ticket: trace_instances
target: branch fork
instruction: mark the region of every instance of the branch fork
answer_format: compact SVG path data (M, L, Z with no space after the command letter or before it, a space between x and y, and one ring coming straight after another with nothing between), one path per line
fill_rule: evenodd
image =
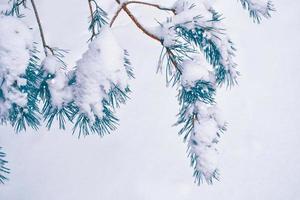
M41 22L37 8L35 3L34 0L31 0L31 2L35 16L38 26L42 42L42 43L44 50L45 55L47 56L49 55L48 50L50 51L52 55L54 55L54 51L46 42L46 41L43 30Z

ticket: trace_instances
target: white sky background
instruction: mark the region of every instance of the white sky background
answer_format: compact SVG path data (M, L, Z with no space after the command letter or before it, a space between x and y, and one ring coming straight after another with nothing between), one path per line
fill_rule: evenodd
M166 88L164 76L155 74L157 62L161 48L158 43L149 39L142 33L123 14L115 26L115 32L122 46L128 49L135 69L136 79L132 81L132 91L131 100L119 110L120 125L118 130L103 138L92 136L79 139L71 134L71 130L65 131L41 129L38 133L30 131L16 135L10 126L0 126L0 146L5 148L11 169L10 180L6 185L0 187L0 200L7 200L160 200L192 200L196 199L211 200L263 200L267 199L278 200L298 200L300 196L300 145L298 124L300 119L299 109L300 69L298 62L300 55L299 40L300 28L300 2L292 0L278 0L274 2L277 11L270 20L264 20L261 25L253 24L236 0L224 0L216 4L216 9L223 13L228 31L238 50L236 60L242 75L239 79L239 85L230 90L221 89L218 96L219 107L223 110L223 114L229 123L229 129L222 139L222 153L220 162L221 180L210 187L204 184L199 187L193 183L192 171L186 153L186 146L177 135L179 127L170 127L175 121L178 107L175 88ZM72 50L66 59L72 67L86 48L88 36L87 27L88 6L85 0L38 0L37 4L49 44ZM139 7L131 7L145 24L155 23L152 16L158 19L164 17L156 10L147 11Z

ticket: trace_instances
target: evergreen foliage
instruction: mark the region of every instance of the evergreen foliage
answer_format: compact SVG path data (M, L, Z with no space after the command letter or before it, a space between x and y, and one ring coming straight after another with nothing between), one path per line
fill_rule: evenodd
M273 3L269 0L265 2L261 1L262 2L250 0L240 0L241 4L242 4L243 8L249 11L249 15L253 20L254 22L259 23L260 23L263 17L268 18L272 17L271 16L270 12L275 10Z
M28 126L36 130L37 130L40 125L39 111L38 102L36 97L37 91L37 82L39 79L39 70L38 65L39 59L36 54L37 50L34 48L31 52L31 56L26 71L23 78L25 78L27 81L26 85L19 87L15 85L16 88L26 94L27 96L28 101L26 106L24 107L18 106L17 104L13 104L12 107L9 112L9 120L12 126L15 128L16 132L19 132L23 130L26 130L27 125Z
M179 92L178 98L180 106L180 110L178 114L178 120L175 125L182 125L178 135L183 135L184 141L188 141L188 150L194 172L195 182L199 184L204 180L211 185L214 179L218 180L219 174L214 162L209 160L208 156L214 156L218 154L216 146L222 133L226 130L226 123L221 120L218 115L216 106L215 97L217 86L225 85L230 87L237 83L237 77L239 73L236 69L236 65L233 60L236 49L232 42L226 34L224 28L221 23L223 17L211 7L208 8L207 13L193 12L195 9L199 9L196 4L178 0L174 7L176 14L173 18L168 18L165 22L161 23L158 32L163 46L163 50L160 57L159 71L165 70L167 84L177 85ZM194 79L193 74L190 78L194 81L192 85L187 85L183 84L184 80L183 73L188 66L184 64L186 60L196 63L195 54L202 54L214 70L213 77L208 79L201 77ZM268 18L272 9L271 2L268 2L266 7L255 7L253 1L241 1L244 7L250 11L250 15L256 22L260 22L262 16ZM198 67L200 68L206 65L204 61ZM196 13L194 16L188 13Z
M9 2L11 5L11 9L6 11L5 14L8 15L19 17L24 17L24 15L20 12L20 8L22 7L26 8L26 6L27 0L10 0Z
M91 3L93 3L95 7L94 11L92 10L90 11L92 11L91 18L90 22L89 29L92 33L92 35L90 39L91 40L98 34L99 34L102 27L108 24L108 19L107 14L98 4L96 0L89 0L91 7L92 5ZM92 9L92 7L90 8Z
M2 147L0 147L0 184L4 184L4 181L8 180L7 176L5 175L9 174L9 169L6 167L7 161L5 160L4 159L6 155L2 150Z
M109 25L109 16L99 5L96 0L89 0L91 15L90 23L88 27L91 33L88 49L77 62L76 66L70 71L64 61L64 55L67 51L57 48L52 48L47 45L41 29L40 21L38 20L44 50L45 58L41 59L36 43L33 43L30 49L30 57L23 73L16 78L26 79L26 84L19 84L17 80L3 89L7 77L2 78L0 88L0 123L10 123L14 128L18 132L30 127L36 130L41 124L40 120L43 119L48 129L52 128L54 121L58 122L59 128L66 129L67 121L73 125L73 134L78 133L78 137L92 134L105 135L116 129L119 121L115 113L117 109L129 99L130 87L128 81L134 77L133 69L127 51L119 46ZM215 98L217 88L223 85L230 87L237 83L238 72L234 60L236 48L228 36L222 23L222 15L215 11L211 5L205 1L197 2L181 0L177 0L172 8L167 8L153 4L134 1L130 3L138 3L153 6L159 9L171 11L173 15L163 22L154 30L144 28L126 7L130 2L117 0L121 10L117 11L114 17L118 17L119 11L124 10L137 26L147 35L161 43L162 49L159 60L158 71L165 71L167 85L175 86L178 90L178 99L180 107L176 124L182 126L178 135L183 135L184 141L188 143L188 152L194 172L195 182L199 184L205 180L209 184L219 179L218 169L214 158L218 155L217 144L221 135L226 129L226 124L219 116ZM243 7L248 10L254 21L259 23L263 17L269 18L274 8L270 1L264 2L253 0L240 0ZM20 11L21 7L26 7L26 0L10 0L11 9L1 14L18 18L25 17ZM10 92L26 96L26 104L22 105L12 101L7 100L6 94ZM0 152L0 184L6 180L5 175L10 172L5 166L4 153ZM2 107L8 107L9 112L2 112ZM37 18L37 9L33 6ZM9 101L11 105L5 105ZM26 46L24 53L28 50Z
M65 129L67 121L72 121L77 111L77 109L73 102L67 102L59 107L52 104L52 98L51 93L49 88L49 84L56 78L56 72L48 72L44 67L42 63L39 76L40 78L37 98L41 100L43 105L41 111L43 118L46 123L46 127L49 129L51 128L55 119L58 121L60 129ZM52 49L54 58L55 58L59 65L58 71L63 74L67 73L66 70L66 65L63 60L64 55L68 51L57 48ZM73 83L70 80L69 83Z

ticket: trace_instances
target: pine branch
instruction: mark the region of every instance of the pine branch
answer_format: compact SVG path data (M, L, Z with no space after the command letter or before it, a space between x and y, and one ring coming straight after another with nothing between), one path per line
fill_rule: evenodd
M258 23L260 23L262 19L262 17L266 18L270 18L271 17L271 13L269 12L275 11L274 5L273 4L271 0L260 1L254 0L240 0L241 4L242 4L243 8L249 11L249 15L252 19L253 17L253 22Z
M174 8L170 8L164 7L160 5L152 3L145 2L139 1L130 1L123 3L127 5L132 4L139 4L149 6L154 7L161 10L170 11L174 13L175 15L175 11L176 12Z
M161 42L161 40L155 35L147 30L137 19L131 12L127 7L127 4L123 4L121 7L126 13L129 17L141 31L151 38L159 42ZM115 0L119 3L120 5L120 1L119 0Z
M173 58L175 57L174 53L169 49L171 48L167 48L166 52L168 52L166 53L170 55L170 59L175 68L176 68L181 76L182 72L180 68L179 69L178 64Z
M88 0L88 2L90 13L91 23L90 21L89 29L92 33L90 40L93 40L94 37L100 33L100 29L105 25L108 24L107 19L107 13L102 9L99 6L95 0ZM92 2L93 2L95 6L95 11L93 8Z
M38 26L42 42L44 50L46 56L48 56L48 52L47 49L51 51L50 52L54 55L53 49L47 45L44 34L43 29L39 15L37 8L35 4L34 0L31 0L31 2L34 12L35 16Z
M20 14L20 6L24 6L22 7L26 8L26 0L13 0L12 3L12 7L11 9L6 11L5 14L5 15L9 15L13 16L16 15L18 17L22 17L25 15Z
M93 18L93 13L94 13L92 5L92 0L88 0L88 2L90 13L91 18ZM96 34L95 35L95 30L93 26L92 28L92 37L90 38L93 38Z
M183 125L178 134L184 135L184 141L188 141L188 152L194 171L195 181L199 184L205 180L211 185L213 179L218 179L218 168L213 158L218 154L217 144L220 136L226 129L226 124L218 115L218 111L215 100L217 86L226 83L233 86L239 73L235 69L236 64L233 60L235 49L233 44L224 32L225 29L220 26L221 16L210 7L207 11L213 16L207 15L202 6L197 17L190 10L197 6L187 1L178 0L177 5L172 8L164 7L158 4L139 1L126 1L116 0L120 7L119 7L109 24L111 28L123 9L136 26L146 35L152 39L159 42L163 47L159 60L158 71L165 67L167 83L173 83L179 91L178 97L180 108L176 125ZM96 0L88 0L91 21L89 27L92 34L89 49L82 58L73 73L67 74L63 71L65 65L62 59L63 54L58 52L56 48L52 48L47 45L42 25L35 2L31 0L32 5L39 30L46 59L57 59L53 62L43 62L42 67L37 63L38 59L35 51L30 54L31 58L25 74L18 75L27 81L25 85L18 85L17 82L8 86L22 94L27 94L28 103L19 105L13 100L9 113L0 117L3 122L9 121L17 132L25 130L27 125L35 129L40 125L39 110L39 99L43 101L43 108L41 113L47 123L46 126L50 129L55 117L59 122L60 128L65 129L65 124L67 120L74 124L73 133L78 130L78 137L96 133L103 136L116 129L119 120L115 115L115 109L126 102L129 97L130 89L127 81L121 82L127 73L128 79L134 78L127 51L119 47L117 41L110 43L109 48L105 48L108 43L100 43L114 38L109 27L104 26L108 24L106 12L99 7ZM172 13L173 17L167 19L165 23L160 24L161 31L153 31L144 27L128 7L132 4L143 5ZM122 84L106 74L93 74L102 71L104 67L111 68L110 62L107 66L99 66L99 62L85 62L90 59L99 60L105 60L108 55L114 55L117 48L124 51L124 62L120 62L118 79ZM256 22L260 22L262 17L270 18L270 12L274 10L273 5L269 0L264 4L258 0L240 0L243 7L249 11L250 15ZM20 5L26 7L26 0L12 0L13 8L4 14L21 17L19 9ZM0 184L4 182L9 171L6 167L5 154L0 151ZM97 88L100 95L94 97L95 89L85 94L87 88ZM99 49L94 47L99 47L101 51L96 59L95 54ZM3 95L0 89L0 97L6 99ZM199 59L195 54L201 54ZM52 55L48 55L51 51Z
M175 9L171 8L166 8L159 5L145 2L137 1L129 1L122 4L120 1L121 0L116 0L117 3L121 5L121 6L117 11L112 20L110 24L110 26L111 28L113 24L121 11L122 10L124 10L129 17L140 30L145 34L151 38L159 42L164 46L163 43L163 41L157 36L146 29L137 19L128 8L127 5L132 4L140 4L155 7L161 10L163 10L172 11L175 15L176 13ZM177 62L173 59L170 60L180 75L182 73L180 67ZM170 57L174 57L173 53L167 48L166 54L167 53Z
M112 27L115 21L119 15L122 10L123 10L123 6L120 6L120 7L115 14L112 19L110 23L110 27Z
M174 13L174 14L176 13L175 9L171 8L164 7L160 5L152 3L145 2L139 1L130 1L123 3L119 9L118 9L116 13L113 17L110 24L110 27L112 27L112 26L119 14L123 8L123 7L127 7L127 5L133 4L137 4L144 5L157 8L158 9L166 11L170 11ZM117 2L120 4L120 3L118 0Z

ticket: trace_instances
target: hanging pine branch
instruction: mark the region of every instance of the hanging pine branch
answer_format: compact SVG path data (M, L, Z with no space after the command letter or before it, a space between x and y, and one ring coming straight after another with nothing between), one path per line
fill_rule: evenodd
M89 44L89 48L78 62L74 74L73 96L75 104L78 108L78 115L75 120L76 120L74 130L75 132L79 128L79 134L87 135L95 132L102 136L115 129L118 122L113 110L120 105L119 104L125 103L128 98L128 94L130 91L128 83L129 79L133 77L132 69L128 57L128 53L119 46L110 28L106 27L99 32ZM109 58L110 55L115 55L113 60Z

